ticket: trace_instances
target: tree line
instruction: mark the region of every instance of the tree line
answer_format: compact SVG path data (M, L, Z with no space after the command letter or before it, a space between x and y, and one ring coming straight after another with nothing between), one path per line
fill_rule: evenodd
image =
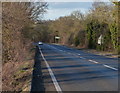
M30 48L33 42L37 42L40 41L48 43L55 43L56 41L55 36L60 37L60 40L58 40L58 43L66 45L69 45L84 48L88 48L100 50L105 51L114 51L120 53L120 46L119 41L120 35L118 31L120 31L119 25L120 19L119 20L120 12L120 2L105 3L103 2L94 2L90 10L86 13L82 13L80 10L74 11L68 16L61 17L55 20L50 20L44 21L46 20L41 20L43 15L47 10L48 6L48 3L44 2L8 2L4 3L2 3L2 33L3 57L3 61L4 63L12 61L16 62L25 60L29 53ZM102 36L102 40L101 44L98 44L98 39L101 35Z
M119 27L118 25L120 21L119 16L120 6L120 2L105 3L103 2L94 2L92 5L91 9L87 13L83 14L80 10L74 11L68 16L60 17L60 18L55 20L51 20L39 22L38 23L35 28L36 33L36 38L38 41L40 40L44 42L54 43L55 41L55 36L59 36L60 38L59 43L68 45L72 45L77 47L95 49L105 51L112 51L120 53L120 46L119 42L120 34L118 33L119 29ZM101 44L98 43L98 39L101 37L102 37L101 42ZM37 34L38 32L39 34L38 36Z

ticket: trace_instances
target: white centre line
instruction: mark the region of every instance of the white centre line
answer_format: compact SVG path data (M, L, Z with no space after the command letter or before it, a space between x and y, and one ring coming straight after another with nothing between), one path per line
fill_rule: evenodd
M106 67L117 71L118 69L115 68L107 65L105 65L104 64L102 65ZM98 64L96 63L100 63L99 62L92 60L88 60L88 61ZM49 45L51 47L52 47L57 50L65 52L67 51L61 50L60 50L54 47ZM79 58L84 59L85 59L87 58L81 57ZM72 54L73 53L67 52L68 54ZM82 54L77 54L80 55Z
M107 65L103 65L106 67L114 70L119 70L115 68Z
M87 58L81 57L79 58L84 59L85 59Z
M99 62L92 60L87 60L89 61L97 64Z
M72 54L68 52L67 52L67 54Z
M61 51L63 50L58 50Z
M43 59L44 60L47 67L50 75L52 79L52 80L57 92L59 93L63 93L61 87L60 89L60 85L59 85L55 76L49 65L44 56L39 46L39 50Z

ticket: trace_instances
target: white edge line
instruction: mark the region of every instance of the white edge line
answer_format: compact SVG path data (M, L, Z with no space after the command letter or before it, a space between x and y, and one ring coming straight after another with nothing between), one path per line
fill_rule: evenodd
M50 75L52 79L54 85L57 91L57 92L62 93L62 90L59 85L52 71L50 67L43 54L39 46L39 50L43 59L44 60L47 67Z
M106 67L114 70L119 70L115 68L107 65L103 65Z

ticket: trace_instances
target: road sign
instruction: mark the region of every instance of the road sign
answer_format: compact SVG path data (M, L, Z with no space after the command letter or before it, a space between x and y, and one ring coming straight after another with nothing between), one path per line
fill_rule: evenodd
M60 37L56 36L55 35L55 39L60 39Z
M103 44L103 36L101 34L100 37L98 39L98 44L101 44L99 45Z

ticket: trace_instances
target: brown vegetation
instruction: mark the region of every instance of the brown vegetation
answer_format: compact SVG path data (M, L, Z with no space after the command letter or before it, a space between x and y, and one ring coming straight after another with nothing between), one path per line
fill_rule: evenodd
M4 63L12 61L13 62L24 61L29 52L27 51L29 50L31 45L32 39L27 37L28 35L27 31L28 33L31 30L33 25L34 25L34 21L36 21L38 17L38 15L40 15L46 11L44 10L47 6L47 4L43 2L41 3L35 3L19 2L5 2L7 3L2 3L2 20L3 26L2 30L3 42L3 61ZM28 28L30 29L26 29L26 27Z
M53 21L50 20L46 21L41 21L42 15L46 10L48 5L44 2L39 2L35 3L31 2L5 2L7 3L2 3L2 35L3 39L2 43L3 47L3 55L2 53L3 59L3 90L10 91L20 91L24 90L26 85L24 86L25 83L29 82L29 81L31 77L32 66L32 62L27 59L31 59L31 56L32 52L29 52L33 50L32 42L36 42L41 41L51 43L56 43L55 36L59 36L60 38L59 42L57 43L75 46L77 47L88 48L106 51L115 51L119 53L120 53L120 45L118 41L118 39L120 36L118 23L120 22L118 19L120 7L120 2L114 2L111 4L109 4L101 2L95 2L92 7L87 14L83 14L79 11L74 11L71 15L63 17L60 17L60 18ZM97 42L97 41L100 35L103 35L104 44L103 42L101 46ZM23 67L27 65L27 67Z
M19 92L26 91L30 91L30 87L32 76L33 64L33 60L28 60L30 61L22 62L10 62L6 63L3 67L3 70L2 75L3 73L2 82L2 91L21 91Z
M42 15L45 11L47 7L47 3L41 2L37 3L31 2L3 2L2 5L2 37L3 55L2 53L3 58L2 81L3 92L4 91L28 91L27 87L31 87L30 86L29 84L32 78L31 76L32 74L34 51L34 47L36 47L32 45L33 39L32 41L32 37L28 37L29 30L30 31L32 31L34 25L38 18L38 16Z

